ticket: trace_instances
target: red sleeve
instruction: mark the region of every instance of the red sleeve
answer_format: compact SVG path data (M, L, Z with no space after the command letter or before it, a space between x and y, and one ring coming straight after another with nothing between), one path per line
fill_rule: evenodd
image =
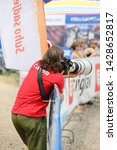
M58 85L59 91L62 95L63 93L64 83L64 79L63 75L60 75L60 76L56 84Z

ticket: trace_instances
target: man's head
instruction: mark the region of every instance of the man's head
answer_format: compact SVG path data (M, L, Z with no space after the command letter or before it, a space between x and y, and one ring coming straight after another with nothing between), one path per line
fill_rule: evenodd
M97 42L95 39L91 39L89 42L89 47L95 49L96 48L98 43Z

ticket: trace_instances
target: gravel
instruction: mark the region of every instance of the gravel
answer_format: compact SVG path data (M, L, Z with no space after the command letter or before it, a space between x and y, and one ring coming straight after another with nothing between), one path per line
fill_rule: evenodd
M99 119L100 113L100 106L99 99L94 101L93 100L93 105L86 105L86 103L84 107L82 111L81 112L77 112L77 111L71 113L69 117L68 117L66 122L66 126L64 127L65 131L63 130L62 134L63 136L63 140L64 150L99 150L100 144L100 117ZM69 137L64 137L64 136L68 136ZM69 131L66 131L67 130Z

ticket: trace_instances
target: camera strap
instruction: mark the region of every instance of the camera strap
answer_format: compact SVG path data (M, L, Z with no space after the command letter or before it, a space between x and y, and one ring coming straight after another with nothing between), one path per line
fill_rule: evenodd
M42 69L43 68L39 67L38 74L37 78L40 91L40 94L42 98L44 101L48 101L50 98L52 96L54 87L52 88L51 93L47 96L45 93L43 84L42 79Z

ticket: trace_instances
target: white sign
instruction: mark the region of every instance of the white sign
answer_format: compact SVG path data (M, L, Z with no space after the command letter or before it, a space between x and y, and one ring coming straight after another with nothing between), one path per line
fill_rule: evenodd
M46 24L49 26L53 26L53 25L55 26L58 25L56 26L61 25L65 25L65 15L46 15Z
M41 38L43 38L39 30L39 24L43 23L43 25L44 25L43 20L40 21L38 7L38 3L42 3L42 1L40 0L28 0L30 1L22 0L1 0L0 3L0 22L1 38L3 50L6 66L8 68L22 70L28 70L33 63L41 57L41 47L42 49L40 42ZM43 15L43 19L45 17L43 12L42 11L41 16ZM44 26L43 26L42 30L43 30Z

